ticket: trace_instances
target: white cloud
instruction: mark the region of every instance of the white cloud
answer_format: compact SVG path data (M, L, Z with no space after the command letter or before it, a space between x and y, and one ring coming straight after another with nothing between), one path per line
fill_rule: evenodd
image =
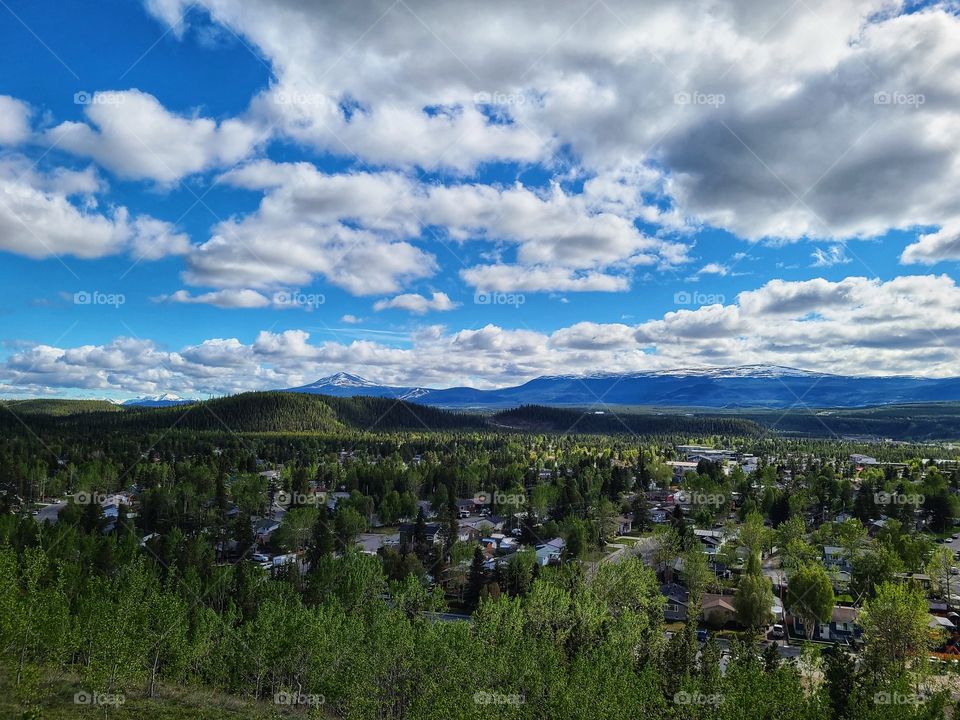
M187 281L197 285L267 287L282 284L306 284L316 275L355 294L394 293L409 281L432 276L438 269L437 258L412 244L428 227L446 233L453 242L447 243L447 251L459 257L456 244L470 240L492 243L511 249L516 262L469 266L460 274L470 284L492 290L622 291L629 288L631 269L639 265L672 266L686 261L686 246L641 233L631 219L639 201L621 189L619 196L597 183L588 194L572 195L556 185L540 193L519 185L506 188L470 183L422 186L409 176L392 171L324 174L308 162L281 164L260 160L229 171L220 178L225 185L266 191L257 212L217 224L212 238L194 250L188 259Z
M346 314L341 317L341 322L352 325L361 323L363 319L351 314Z
M171 224L145 215L131 217L126 207L116 206L102 212L98 210L95 194L101 191L101 184L93 170L75 171L61 168L47 173L39 172L22 156L0 157L0 249L38 259L54 256L69 255L85 259L96 258L128 251L139 257L154 259L167 255L185 253L189 244L185 235L177 232Z
M712 262L705 265L695 272L695 277L700 277L706 275L726 276L730 271L729 267L723 264Z
M441 326L428 326L409 336L401 346L363 339L351 341L314 341L306 330L261 331L249 345L235 338L216 338L176 351L163 350L153 342L119 338L105 345L60 348L40 344L14 353L0 368L0 382L35 393L55 388L91 388L136 394L169 390L187 396L296 386L338 370L350 370L382 383L436 386L468 384L480 387L512 385L543 374L640 371L680 367L772 363L834 373L939 376L960 376L960 362L954 350L960 341L960 289L950 277L942 276L902 276L885 282L852 276L836 282L821 279L799 282L772 281L754 291L741 293L734 303L681 310L637 324L582 322L547 333L524 329L507 329L490 324L480 328L448 332Z
M846 255L846 248L842 245L832 245L825 249L816 247L811 255L814 261L812 267L831 267L838 264L846 264L851 262L851 258Z
M884 0L754 2L721 0L709 4L667 4L646 0L611 0L585 8L574 4L490 2L467 9L437 0L387 7L374 0L357 0L345 13L297 0L253 4L239 0L202 0L213 19L246 36L274 66L277 82L252 103L251 116L278 123L284 135L324 151L392 167L450 167L467 175L484 162L503 160L543 164L559 172L577 164L587 177L617 172L627 162L637 171L620 186L600 181L606 205L628 203L642 220L669 206L659 222L715 224L750 240L866 237L881 234L889 228L938 225L960 216L960 206L950 189L959 183L956 137L960 128L960 70L953 51L960 42L960 21L946 2L904 12L905 4ZM175 22L188 3L151 0L151 9L167 22ZM567 249L551 243L532 243L526 265ZM635 202L638 190L665 202ZM580 242L578 252L589 253L588 242Z
M194 295L185 290L180 290L168 296L159 296L155 301L191 304L207 304L222 308L257 308L268 307L271 303L270 299L252 289L229 289Z
M415 314L422 315L430 311L435 311L439 312L452 310L459 306L459 303L453 302L445 292L433 292L431 299L415 293L403 294L387 299L383 299L375 302L373 307L375 311L381 311L387 309L401 309Z
M29 136L31 131L29 122L31 113L30 107L24 102L10 96L0 95L0 145L14 145L25 141Z
M46 140L70 152L94 159L97 163L124 178L149 179L165 184L173 183L188 175L216 167L236 163L248 155L260 137L259 129L241 120L229 119L221 122L198 116L189 117L171 113L153 96L135 89L122 91L93 93L84 109L88 123L65 122L46 132Z
M954 220L944 224L939 230L929 233L921 234L916 242L907 246L901 256L901 262L905 264L916 264L931 265L944 261L953 261L960 260L960 220Z

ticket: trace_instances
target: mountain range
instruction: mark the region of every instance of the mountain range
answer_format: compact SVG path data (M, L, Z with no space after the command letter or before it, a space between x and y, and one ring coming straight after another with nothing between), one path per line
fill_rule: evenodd
M672 370L620 374L560 375L539 377L517 386L485 390L468 387L432 388L379 385L356 375L341 372L300 387L288 388L289 392L347 397L358 396L391 398L448 408L502 408L530 404L557 406L643 406L721 408L844 408L960 400L960 378L935 379L904 376L849 376L814 372L774 365L746 365L720 368L683 368Z
M185 399L180 397L172 393L163 393L163 394L152 396L145 396L124 401L118 404L127 406L150 407L165 407L191 403L195 400Z

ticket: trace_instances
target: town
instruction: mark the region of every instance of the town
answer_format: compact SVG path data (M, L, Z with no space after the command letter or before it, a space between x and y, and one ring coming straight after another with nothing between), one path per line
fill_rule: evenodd
M343 436L233 436L226 444L188 433L123 461L75 444L69 461L12 470L1 536L24 552L33 546L53 562L72 546L109 577L129 562L148 562L166 582L194 582L204 605L258 622L272 587L286 587L308 604L325 603L342 591L342 571L383 577L371 586L354 586L338 601L352 607L366 593L418 624L475 627L486 611L513 598L530 603L546 585L592 584L620 572L648 574L649 608L656 608L656 638L648 637L646 651L697 665L713 657L720 678L748 647L769 667L782 664L803 679L826 663L848 663L852 674L878 671L890 642L910 649L896 658L905 674L924 678L911 694L917 707L939 698L953 704L960 688L960 457L953 446L709 436L693 443L663 437L505 434L437 432ZM257 696L304 686L298 672L272 670ZM892 637L877 613L897 613L905 637ZM150 688L166 666L160 654Z

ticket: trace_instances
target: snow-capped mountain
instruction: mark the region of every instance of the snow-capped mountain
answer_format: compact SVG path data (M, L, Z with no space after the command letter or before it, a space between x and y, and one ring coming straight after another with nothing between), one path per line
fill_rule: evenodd
M156 407L161 407L191 403L194 400L185 399L172 393L163 393L163 394L130 399L122 402L122 405L129 406Z
M402 398L411 393L416 392L420 388L382 386L372 382L360 376L344 372L339 372L333 375L325 377L307 385L289 389L290 392L327 395L339 397L364 396Z
M581 375L542 376L517 386L490 390L461 387L441 389L381 386L355 375L340 373L291 391L348 397L357 395L395 398L444 407L510 407L523 404L600 407L607 405L722 408L856 407L917 402L960 401L960 378L934 379L898 376L890 377L844 376L773 365L745 365L736 367L690 368L619 374L602 372Z

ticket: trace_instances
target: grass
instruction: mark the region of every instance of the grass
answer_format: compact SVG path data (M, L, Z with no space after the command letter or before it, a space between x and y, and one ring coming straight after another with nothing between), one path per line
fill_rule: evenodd
M331 717L321 710L309 715L306 707L279 706L269 701L256 701L240 698L209 689L175 686L161 686L156 697L150 698L139 692L124 693L122 704L93 705L75 702L76 695L85 689L79 678L47 673L40 678L29 702L12 685L10 677L6 671L0 669L0 718L12 718L54 720L102 719L121 720L139 720L146 718L153 720L280 720L284 718Z

